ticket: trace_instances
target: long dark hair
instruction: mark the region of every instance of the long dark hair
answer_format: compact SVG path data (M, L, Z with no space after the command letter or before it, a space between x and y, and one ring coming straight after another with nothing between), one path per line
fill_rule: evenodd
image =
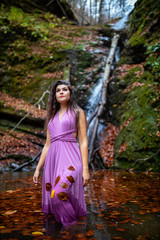
M51 119L52 119L60 108L60 105L56 98L56 90L57 86L61 85L63 84L67 86L70 92L70 98L68 102L68 109L72 110L70 111L74 113L75 113L76 117L76 127L78 128L79 115L80 107L77 105L73 90L70 83L66 81L62 80L57 80L59 81L54 82L51 86L50 92L48 100L47 109L47 115L45 123L45 132L47 129L48 124L50 120Z

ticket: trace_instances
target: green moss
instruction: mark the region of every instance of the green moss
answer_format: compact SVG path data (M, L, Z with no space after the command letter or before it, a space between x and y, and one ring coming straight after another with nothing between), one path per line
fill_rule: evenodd
M4 101L0 101L0 108L1 110L4 106Z
M119 132L115 142L115 157L118 161L120 166L124 167L126 165L128 166L135 161L140 158L144 158L152 156L158 149L159 139L159 122L158 124L159 115L158 108L157 108L159 100L158 87L153 78L153 75L149 72L145 72L138 81L144 84L144 86L136 87L132 88L128 93L123 94L123 105L117 109L117 114L120 118L120 126L122 126L129 120L128 124L122 128ZM137 72L138 68L130 70L130 73L125 76L124 79L127 83L129 85L138 80L135 77L134 71ZM126 150L120 152L120 147L125 143L127 146ZM118 98L122 98L122 93L120 93ZM111 99L115 100L114 98ZM144 166L145 169L145 163Z
M125 44L125 48L121 54L122 58L121 57L120 62L121 64L125 63L127 64L144 62L145 61L145 57L146 49L153 42L158 40L160 32L159 25L160 24L159 19L160 6L158 0L154 1L138 0L135 5L136 6L130 17L128 21L128 25L129 39L127 43ZM158 65L159 59L157 63L157 68L159 67Z
M152 0L147 0L149 1L143 0L138 0L135 4L135 8L130 17L128 23L129 27L129 31L130 35L131 35L136 32L139 31L139 33L143 32L152 22L154 20L157 18L159 13L160 9L159 1L157 0L153 2Z
M140 36L138 32L136 34L132 35L132 36L127 43L127 45L129 45L133 47L137 45L144 45L145 43L145 36L143 35Z

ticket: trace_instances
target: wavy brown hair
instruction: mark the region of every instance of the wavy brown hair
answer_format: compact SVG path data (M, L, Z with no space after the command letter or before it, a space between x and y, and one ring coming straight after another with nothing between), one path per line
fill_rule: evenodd
M67 86L70 92L70 98L68 102L68 109L70 109L72 113L73 112L74 112L76 116L76 127L78 127L79 115L80 107L77 105L73 90L70 83L66 81L62 80L57 80L59 81L54 82L51 86L50 92L48 100L47 109L47 115L45 123L45 132L47 129L48 124L50 120L50 119L54 118L55 115L60 108L60 105L56 98L56 90L57 86L61 85L63 84Z

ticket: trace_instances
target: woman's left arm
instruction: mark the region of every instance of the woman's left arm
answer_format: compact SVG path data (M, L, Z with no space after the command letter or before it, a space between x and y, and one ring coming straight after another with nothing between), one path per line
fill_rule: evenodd
M85 186L89 181L90 175L89 175L88 158L88 151L87 136L87 132L86 119L85 114L83 110L80 110L79 117L78 136L80 149L81 153L83 169L83 185Z

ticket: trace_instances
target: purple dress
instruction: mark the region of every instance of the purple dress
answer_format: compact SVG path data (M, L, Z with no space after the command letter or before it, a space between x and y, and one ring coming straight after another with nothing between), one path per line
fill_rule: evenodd
M54 214L56 220L64 225L72 224L76 222L77 218L81 216L86 216L86 206L84 196L83 184L82 175L82 161L79 147L77 143L76 136L76 131L75 114L68 110L64 114L60 120L58 111L54 118L50 120L48 126L51 142L45 161L43 176L42 199L42 212L47 213Z

